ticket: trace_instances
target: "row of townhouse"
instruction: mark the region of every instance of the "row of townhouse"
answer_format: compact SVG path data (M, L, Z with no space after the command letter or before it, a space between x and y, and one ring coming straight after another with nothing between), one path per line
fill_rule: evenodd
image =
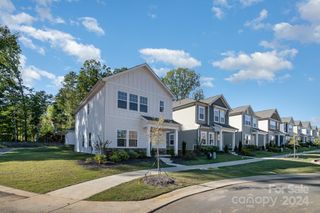
M311 126L310 123L295 121L291 118L285 118L281 119L276 109L254 112L251 106L245 106L232 109L223 95L219 95L201 100L184 99L176 102L172 93L155 73L148 64L142 64L117 74L101 79L93 88L82 102L76 111L74 138L75 151L91 153L96 152L94 144L98 141L111 141L110 148L123 149L140 149L145 150L147 156L151 156L151 150L155 147L151 135L152 128L156 127L160 117L164 118L162 140L157 146L164 150L173 149L176 156L185 142L187 150L193 150L197 144L216 146L221 150L227 145L231 149L238 145L241 140L243 144L251 144L259 146L264 146L272 141L280 145L286 143L295 132L302 141L308 141L319 136L319 131Z

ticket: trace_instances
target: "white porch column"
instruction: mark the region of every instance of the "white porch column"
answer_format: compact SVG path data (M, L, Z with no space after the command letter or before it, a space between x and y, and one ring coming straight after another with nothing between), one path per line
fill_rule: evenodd
M235 132L233 132L232 137L232 151L234 151L235 145Z
M148 138L147 142L147 146L146 153L147 157L151 157L151 129L149 125L147 128L147 136Z
M220 135L219 148L220 151L223 151L223 142L222 144L223 140L223 137L222 130L220 130Z
M280 146L280 134L278 134L277 138L278 136L278 143L277 144L279 148Z
M178 156L178 141L179 143L178 138L178 131L176 128L175 132L175 136L174 147L174 152L175 156Z
M255 139L256 139L255 143L257 147L259 146L258 139L259 141L259 136L258 132L256 132L256 136Z

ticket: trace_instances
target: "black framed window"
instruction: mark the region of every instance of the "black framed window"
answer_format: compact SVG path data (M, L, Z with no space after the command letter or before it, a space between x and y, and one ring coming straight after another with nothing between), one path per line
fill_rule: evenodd
M120 147L125 147L126 145L126 132L128 131L124 130L118 130L117 133L117 146Z
M129 101L129 106L130 110L132 110L137 111L138 109L138 96L133 94L130 94L129 99L130 103Z
M127 109L127 93L119 91L118 92L118 108Z
M137 147L137 143L138 137L137 131L129 131L129 147Z
M142 97L141 95L140 100L140 112L146 112L144 113L148 112L148 101L147 97Z
M89 133L89 141L88 139L89 143L89 147L92 147L92 135L93 134Z
M164 112L164 101L160 101L160 112Z

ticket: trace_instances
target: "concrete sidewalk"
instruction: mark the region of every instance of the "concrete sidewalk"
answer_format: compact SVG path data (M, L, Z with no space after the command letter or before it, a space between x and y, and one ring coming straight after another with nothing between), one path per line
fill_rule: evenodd
M310 174L278 175L272 175L256 176L209 182L203 184L182 188L160 196L155 198L142 201L116 202L105 202L83 201L78 201L70 199L66 199L46 194L47 195L40 195L25 199L21 199L16 201L11 202L1 203L1 212L22 212L26 213L49 212L55 212L62 213L66 212L75 213L87 212L94 213L102 213L109 212L116 213L121 212L123 213L128 212L132 213L139 212L148 212L153 211L173 202L191 195L232 185L245 183L259 181L267 181L271 180L296 178L303 177L307 177L319 179L320 177L320 173L312 173Z
M143 177L149 170L141 170L137 171L123 173L105 177L88 181L67 187L53 191L46 194L48 195L55 196L75 200L82 200L90 197L96 194L106 190L123 183L128 182L135 179ZM279 156L260 158L254 158L242 160L232 161L217 163L198 165L188 166L176 164L175 163L176 167L163 168L163 171L168 172L176 172L183 171L200 169L204 170L212 168L216 168L223 167L239 165L275 159L284 158L288 155L279 155ZM314 150L298 154L304 154L308 153L319 152L320 150ZM155 174L155 169L150 172Z
M82 200L101 192L123 183L128 182L135 179L143 177L149 170L140 170L138 171L128 172L109 176L84 182L47 193L47 195L75 200ZM182 166L163 168L162 171L169 172L174 172L190 170L216 168L221 167L239 165L261 161L264 159L249 159L245 160L232 161L219 163L201 165L187 166ZM151 170L151 174L156 174L156 170Z

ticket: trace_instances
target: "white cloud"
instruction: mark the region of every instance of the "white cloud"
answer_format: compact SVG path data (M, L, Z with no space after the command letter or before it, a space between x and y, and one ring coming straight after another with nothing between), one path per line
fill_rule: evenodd
M157 68L153 67L152 68L157 75L161 77L165 76L170 69L171 68L163 67Z
M214 13L215 17L221 20L225 15L224 9L225 10L230 8L230 6L227 0L213 0L213 5L211 9L212 12Z
M320 25L292 25L288 23L282 22L284 23L279 23L275 25L273 29L275 34L276 38L281 39L290 40L294 40L299 41L303 43L320 43Z
M33 86L33 85L35 81L39 81L45 78L50 80L52 84L53 85L57 87L61 87L61 84L63 80L63 76L57 76L54 74L48 71L40 69L32 65L26 65L27 58L23 55L20 56L21 72L22 78L24 82L27 86Z
M182 50L174 50L163 48L158 49L152 48L146 48L144 49L140 49L139 51L142 57L149 63L154 63L161 62L176 67L180 67L193 68L199 66L201 66L201 62L194 58L190 56L190 54Z
M292 24L285 22L275 24L273 28L274 34L276 38L281 39L287 40L298 41L302 43L320 43L320 0L308 0L304 1L298 5L298 11L301 19L305 20L308 23L300 24Z
M50 42L51 46L60 49L69 55L77 57L79 61L83 61L87 59L94 59L101 60L101 50L92 45L83 44L76 41L76 39L71 35L67 33L60 31L52 29L37 29L33 27L29 26L20 26L18 29L19 31L28 35L28 36L43 42Z
M283 49L284 47L284 46L280 44L277 40L268 41L264 40L263 40L258 44L261 46L267 49Z
M222 19L224 17L224 13L222 9L218 7L213 6L211 9L214 14L218 19Z
M45 51L44 48L38 46L34 44L32 40L24 36L21 36L20 35L19 40L22 44L28 48L35 50L39 53L43 55L45 55Z
M10 0L1 0L0 3L0 10L9 12L13 12L15 10L15 6L13 4Z
M252 20L246 22L245 25L247 27L249 27L255 30L264 29L269 28L271 26L268 24L263 22L268 16L268 11L266 9L262 9L264 10L261 10L258 17Z
M95 18L89 17L84 17L80 18L80 20L82 24L88 31L93 32L99 35L103 35L105 34L104 30L100 27L98 22Z
M288 69L289 71L293 66L289 59L293 58L297 54L297 50L293 49L288 50L280 51L256 52L249 54L244 53L232 54L227 55L223 60L213 62L213 66L224 70L237 72L225 79L233 82L248 80L256 80L260 81L264 80L271 81L275 80L276 74L279 71Z
M252 5L262 1L263 0L240 0L241 5L245 7L247 7L252 6Z
M15 27L22 24L29 25L33 23L36 19L30 15L26 13L22 12L15 15L9 14L4 12L1 16L0 19L3 24L14 28Z
M211 88L214 87L214 82L213 84L214 78L212 77L208 77L202 76L204 77L200 77L200 83L202 87L207 87Z
M320 0L307 0L309 1L305 1L298 5L298 10L302 19L309 21L313 23L320 23Z
M51 8L52 2L55 2L51 0L36 0L36 4L35 10L37 13L41 21L46 21L46 20L52 23L58 24L62 24L65 23L64 19L63 19L60 17L55 17L52 15Z

